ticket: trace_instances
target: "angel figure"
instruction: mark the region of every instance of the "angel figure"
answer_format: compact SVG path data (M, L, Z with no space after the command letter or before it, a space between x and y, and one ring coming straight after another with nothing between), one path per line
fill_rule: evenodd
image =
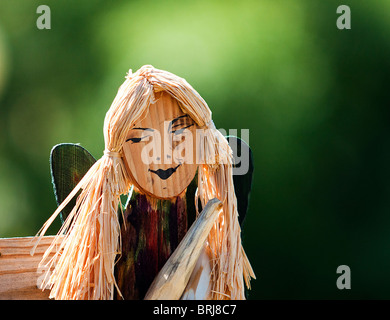
M39 232L40 238L59 214L63 217L62 227L41 260L47 271L43 287L50 288L50 297L57 299L144 299L152 298L173 299L245 299L245 285L250 288L250 278L256 278L241 243L241 230L238 209L247 210L248 183L240 190L244 193L243 202L237 202L233 172L233 153L227 139L214 126L209 107L200 95L183 79L171 73L146 65L134 73L130 70L105 117L104 126L105 149L102 157L97 161L84 149L77 145L62 144L52 149L51 162L54 187L59 206ZM162 284L174 276L179 279L162 291ZM214 204L213 218L205 212ZM128 198L122 205L123 196ZM198 236L205 233L203 240Z

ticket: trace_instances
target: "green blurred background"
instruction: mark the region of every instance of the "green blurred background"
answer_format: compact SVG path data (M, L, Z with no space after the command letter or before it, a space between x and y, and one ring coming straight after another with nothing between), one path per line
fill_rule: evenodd
M135 71L146 63L184 77L205 98L213 112L214 121L219 128L250 129L250 142L255 158L255 174L249 212L243 228L244 245L257 276L250 294L250 299L390 299L390 108L390 1L276 0L246 1L159 1L47 0L43 2L28 0L0 0L0 237L34 235L56 207L49 169L49 154L53 145L63 142L80 143L96 157L101 157L104 147L102 131L104 117L128 69ZM338 30L336 8L342 4L350 5L352 13L352 30ZM38 30L36 8L42 4L50 5L52 30ZM351 290L338 290L336 268L344 263L351 268ZM55 233L60 221L50 231Z

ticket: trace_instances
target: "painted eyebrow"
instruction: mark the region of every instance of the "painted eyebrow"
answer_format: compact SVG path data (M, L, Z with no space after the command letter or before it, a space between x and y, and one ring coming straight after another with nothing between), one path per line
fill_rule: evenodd
M172 130L171 129L171 133L177 134L181 133L186 129L194 125L195 124L191 124L189 125L188 125L180 129Z
M180 119L186 117L188 117L187 113L186 115L183 115L176 118L171 121L170 125L172 125Z
M174 126L172 125L176 122L183 118L187 118L192 119L186 114L181 116L180 116L172 120L169 125L168 130L168 131L172 131L173 127L176 127L179 125L177 124Z

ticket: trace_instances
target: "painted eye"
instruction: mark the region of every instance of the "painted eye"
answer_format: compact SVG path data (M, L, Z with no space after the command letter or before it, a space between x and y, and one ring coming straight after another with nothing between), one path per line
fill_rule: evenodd
M126 140L127 141L125 142L130 141L133 143L138 143L142 141L144 139L150 136L151 135L149 135L141 137L137 138L130 138Z

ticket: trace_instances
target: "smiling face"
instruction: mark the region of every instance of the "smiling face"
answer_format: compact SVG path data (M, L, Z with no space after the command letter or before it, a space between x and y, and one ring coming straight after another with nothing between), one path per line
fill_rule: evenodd
M197 167L195 159L195 131L197 127L196 123L187 115L181 110L176 100L167 93L163 92L161 93L156 93L156 103L151 105L129 131L123 149L126 164L131 175L136 183L136 187L142 192L164 199L172 198L182 193L192 180L195 175Z

